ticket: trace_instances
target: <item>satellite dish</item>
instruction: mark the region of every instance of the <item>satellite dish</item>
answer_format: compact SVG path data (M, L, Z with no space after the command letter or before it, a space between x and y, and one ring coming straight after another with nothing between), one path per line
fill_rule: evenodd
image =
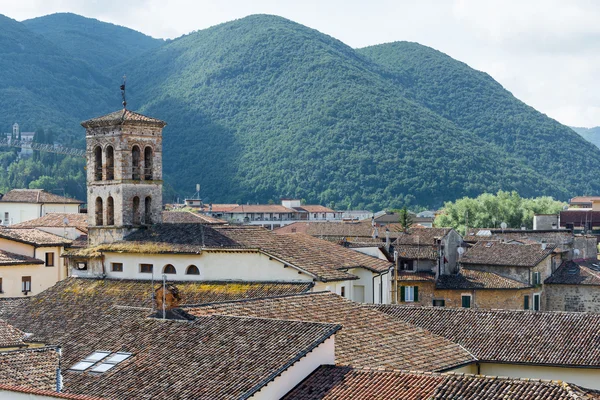
M507 224L504 222L503 221L500 225L503 230L507 228Z
M463 247L458 247L457 251L460 256L462 256L464 254L465 250Z

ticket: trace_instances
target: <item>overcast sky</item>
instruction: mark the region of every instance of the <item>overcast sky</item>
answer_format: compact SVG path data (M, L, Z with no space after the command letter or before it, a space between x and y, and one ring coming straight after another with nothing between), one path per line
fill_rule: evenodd
M71 12L132 28L154 37L171 38L252 14L262 13L279 15L326 33L353 47L359 47L401 40L414 41L434 48L489 74L521 100L567 125L592 127L600 124L600 1L587 0L300 0L38 0L0 0L0 12L14 19L21 20L56 12Z

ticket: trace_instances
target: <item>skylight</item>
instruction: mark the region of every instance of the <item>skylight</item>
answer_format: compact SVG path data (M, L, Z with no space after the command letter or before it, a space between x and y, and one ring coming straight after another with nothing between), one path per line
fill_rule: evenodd
M92 367L91 372L103 373L111 369L120 363L133 355L131 353L121 352L112 353L107 351L95 351L83 360L75 364L69 369L76 371L85 371Z

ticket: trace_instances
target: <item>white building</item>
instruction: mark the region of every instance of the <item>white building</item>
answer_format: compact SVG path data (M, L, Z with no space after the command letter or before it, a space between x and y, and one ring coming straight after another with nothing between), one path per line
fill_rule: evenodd
M48 213L78 213L80 206L83 202L78 200L61 196L47 192L41 189L14 189L0 196L0 212L1 224L5 226L16 224L30 220L36 219L44 216Z

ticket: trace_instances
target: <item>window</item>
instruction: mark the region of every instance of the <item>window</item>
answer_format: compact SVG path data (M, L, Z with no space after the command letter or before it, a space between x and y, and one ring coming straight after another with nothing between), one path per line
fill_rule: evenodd
M77 269L80 270L87 270L87 262L77 262Z
M116 272L123 272L123 263L111 263L111 271Z
M111 369L121 362L132 356L132 353L127 353L119 352L114 354L109 358L92 368L90 372L95 372L102 373L107 371Z
M540 276L540 272L532 272L532 281L533 285L539 285L541 282Z
M402 286L400 287L401 291L400 296L402 302L417 302L418 300L418 287L416 286Z
M342 286L340 289L340 294L342 297L346 297L345 294L345 286Z
M114 150L112 146L107 146L106 151L106 180L114 180Z
M535 311L539 311L540 309L540 294L535 294L533 295L534 301L534 309Z
M108 351L95 351L83 360L77 363L70 368L70 370L83 372L92 367L91 372L102 373L111 369L123 361L124 361L133 355L131 353L121 352L112 353Z
M400 270L413 271L414 271L414 265L413 260L401 260L400 263Z
M174 266L170 264L168 264L164 267L163 272L165 274L176 274L176 270Z
M103 224L103 201L101 197L97 197L96 201L95 202L95 213L96 225L98 226L102 226Z
M107 199L107 225L114 225L114 201L111 195Z
M90 367L97 362L107 357L111 353L106 351L96 351L88 356L83 360L74 365L69 369L79 371L83 371Z
M461 297L462 307L465 308L471 308L471 295L462 295Z
M147 180L152 180L153 178L153 151L151 147L146 147L144 150L144 179Z
M29 276L23 276L22 279L22 292L24 292L26 294L31 291L31 277Z
M2 286L2 278L0 278L0 293L3 293Z
M103 180L102 179L102 149L100 146L96 146L94 150L94 180L99 181Z
M4 225L9 225L9 212L5 212L4 215Z
M133 216L132 221L134 225L139 225L140 223L140 201L139 197L135 196L133 199L133 206L132 210L133 212Z
M140 162L141 154L140 149L136 144L132 149L132 180L140 180L141 176L140 166Z
M54 252L46 252L45 255L45 265L48 267L54 266Z
M530 309L529 300L530 302L529 296L530 295L525 295L524 298L524 310L528 310Z
M186 272L187 275L200 275L200 272L197 266L193 265L191 265L187 267Z
M433 302L433 306L438 307L444 307L445 305L445 300L441 299L442 300L438 300L434 299Z
M151 224L152 222L151 218L152 212L151 214L152 201L150 196L149 196L145 198L144 218L144 223L147 224Z
M151 264L140 264L140 272L143 273L152 273L153 271L153 265Z

